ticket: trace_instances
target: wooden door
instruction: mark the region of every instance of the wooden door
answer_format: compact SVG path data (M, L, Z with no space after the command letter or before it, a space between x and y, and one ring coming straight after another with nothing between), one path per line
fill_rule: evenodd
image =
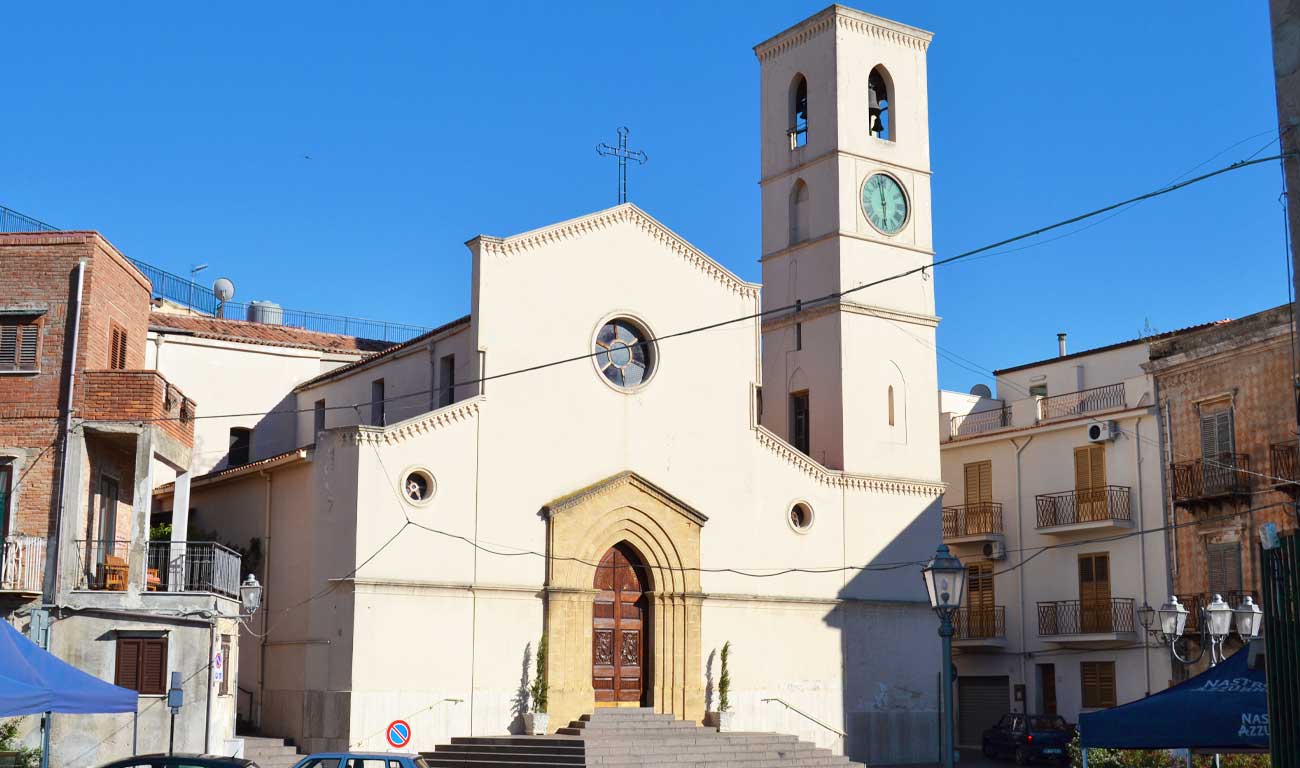
M1040 690L1041 710L1042 714L1057 714L1057 706L1054 664L1038 664Z
M1110 515L1107 505L1104 453L1104 445L1090 445L1074 449L1075 466L1077 515L1079 521L1104 520Z
M645 592L649 589L644 564L629 545L621 543L606 552L597 569L594 586L598 592L593 607L592 682L597 706L639 706L643 697L648 645L644 632L649 626Z
M1113 632L1109 573L1109 558L1107 553L1081 554L1078 559L1079 571L1080 617L1081 629L1082 633Z
M969 637L974 638L987 638L995 636L996 625L993 570L993 562L985 561L968 565L967 583L966 587L969 623Z

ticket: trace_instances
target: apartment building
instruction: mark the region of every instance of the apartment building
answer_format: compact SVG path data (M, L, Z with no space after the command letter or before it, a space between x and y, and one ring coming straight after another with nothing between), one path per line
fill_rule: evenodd
M979 746L981 732L1007 711L1056 713L1075 723L1081 712L1122 704L1167 686L1171 676L1168 652L1148 642L1137 612L1145 604L1158 606L1167 599L1167 563L1163 536L1140 531L1160 528L1163 518L1162 464L1155 383L1142 367L1155 340L1182 336L1182 331L1067 355L1063 334L1057 357L997 371L997 394L979 385L973 393L940 392L942 473L947 489L943 503L943 539L968 568L967 606L958 613L955 635L959 745Z

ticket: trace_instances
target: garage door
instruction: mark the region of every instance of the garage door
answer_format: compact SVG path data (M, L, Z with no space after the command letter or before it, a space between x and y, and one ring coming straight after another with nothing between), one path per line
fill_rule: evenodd
M1009 678L1005 676L993 677L961 676L958 680L958 745L965 747L980 747L983 731L993 726L1010 709Z

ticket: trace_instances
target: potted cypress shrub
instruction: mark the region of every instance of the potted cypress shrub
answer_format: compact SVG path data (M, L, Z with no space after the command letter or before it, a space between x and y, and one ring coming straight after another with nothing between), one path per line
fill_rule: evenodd
M720 655L720 672L718 684L719 702L719 708L716 719L718 731L731 731L732 715L729 698L729 691L731 682L729 672L729 662L730 642L726 641L722 647Z
M547 696L548 688L546 675L547 653L546 638L544 634L538 644L535 663L535 674L529 690L531 702L531 711L525 714L525 726L528 733L532 735L546 735L548 731L549 717L547 710Z

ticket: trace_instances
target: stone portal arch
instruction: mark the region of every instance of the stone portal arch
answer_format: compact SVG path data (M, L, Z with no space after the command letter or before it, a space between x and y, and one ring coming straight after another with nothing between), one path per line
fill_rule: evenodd
M647 582L648 625L646 629L646 702L657 711L696 721L703 718L704 698L701 656L700 530L708 518L634 472L624 472L545 505L548 559L545 591L545 630L548 648L547 668L551 722L558 728L596 707L593 683L593 619L596 567L610 549L620 545L632 548L643 560Z

